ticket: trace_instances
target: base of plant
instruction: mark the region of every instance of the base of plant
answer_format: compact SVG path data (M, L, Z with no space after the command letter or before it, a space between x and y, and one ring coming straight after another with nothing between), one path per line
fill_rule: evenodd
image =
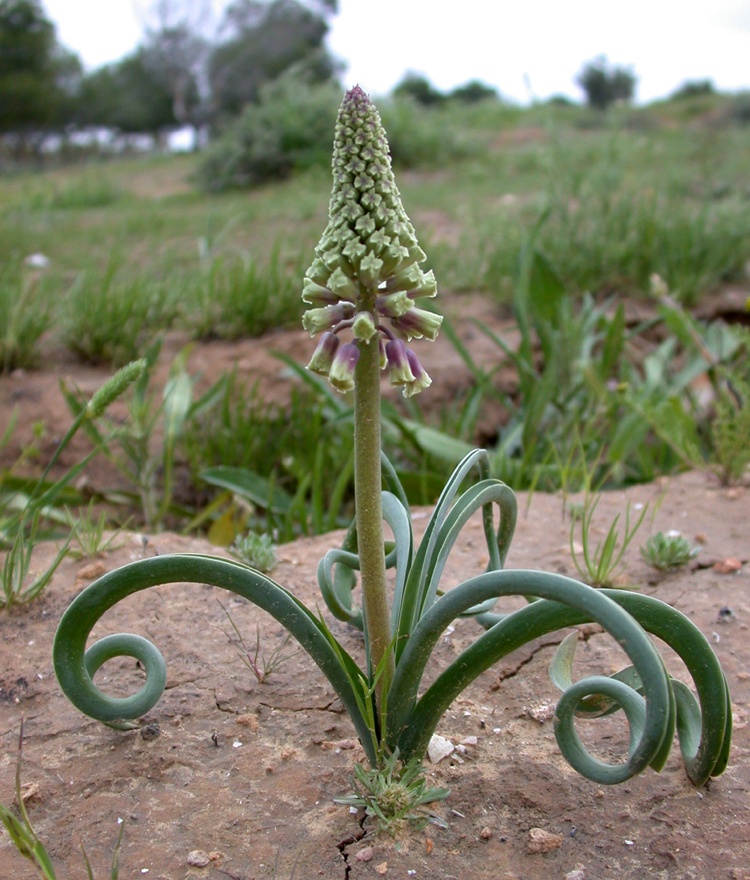
M381 758L377 766L367 769L360 764L356 763L352 780L354 793L334 798L336 803L364 810L365 816L376 820L378 830L395 836L406 827L421 827L430 822L444 827L445 823L437 816L424 808L428 805L447 798L450 792L447 788L429 786L425 777L425 771L421 761L414 758L406 764L401 763L397 752Z

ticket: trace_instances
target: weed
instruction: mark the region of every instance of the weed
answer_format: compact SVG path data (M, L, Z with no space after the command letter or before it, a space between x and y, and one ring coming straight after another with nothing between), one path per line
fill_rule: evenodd
M174 309L167 292L143 277L125 275L116 262L112 262L102 277L89 271L80 273L66 296L63 320L63 336L68 347L85 361L95 364L104 363L119 367L137 358L162 334L173 319Z
M641 556L649 565L659 570L670 570L685 566L698 555L700 548L691 544L686 538L677 532L665 532L660 531L650 536L641 549Z
M261 640L259 627L256 630L256 638L255 645L252 650L248 648L241 633L227 609L219 602L220 606L226 615L235 634L235 638L228 636L231 642L240 649L240 656L243 662L251 671L259 683L264 683L270 675L299 653L301 649L290 652L284 653L287 646L291 640L291 634L287 633L267 658L261 652Z
M39 596L49 584L55 572L66 556L72 535L63 543L54 559L43 572L34 577L31 571L32 555L38 540L41 512L37 510L32 516L27 533L27 522L22 519L17 529L14 540L6 554L1 574L3 595L0 599L0 607L8 611L14 604L26 604ZM30 573L34 579L29 582Z
M231 254L216 255L196 275L188 288L181 310L181 322L195 339L221 338L233 340L243 337L257 337L271 329L299 321L300 305L295 280L300 274L299 259L290 260L282 256L277 244L272 250L267 264L260 264L248 254L240 256Z
M750 382L745 382L736 372L718 391L715 416L711 426L711 436L714 466L722 485L729 485L741 481L750 463Z
M127 522L109 534L105 534L108 528L108 519L106 511L100 512L98 516L94 516L94 503L93 498L84 510L76 516L71 510L66 511L67 518L72 531L72 537L76 546L70 549L71 556L90 558L102 555L111 549L115 549L115 542L120 532L127 527Z
M618 569L625 553L632 542L647 513L648 505L643 506L639 515L631 525L631 509L629 501L626 508L624 530L621 536L619 527L620 514L616 515L609 528L603 542L598 542L595 549L592 544L593 517L601 496L586 497L579 519L573 521L570 532L570 545L574 563L580 575L594 587L613 587L617 578ZM581 562L575 544L576 525L580 525Z
M23 274L20 270L3 268L0 274L0 374L31 366L38 360L38 344L45 331L51 326L54 314L52 297L46 281L37 275Z

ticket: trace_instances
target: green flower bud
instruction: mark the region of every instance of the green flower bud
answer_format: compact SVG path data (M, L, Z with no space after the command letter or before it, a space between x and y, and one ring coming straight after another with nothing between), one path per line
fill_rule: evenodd
M390 319L402 316L413 308L413 303L405 291L400 291L392 294L378 296L376 300L376 306L378 313L385 317Z
M354 371L360 355L359 349L355 343L346 343L338 346L329 374L329 381L334 388L341 392L347 392L354 389Z
M428 338L431 342L435 340L442 322L442 316L419 308L413 308L404 314L392 320L392 326L398 334L409 340L413 338Z
M312 336L319 332L326 330L332 330L338 323L353 316L353 306L348 303L338 303L338 304L307 310L303 315L303 326Z
M302 297L304 302L310 305L319 306L333 305L340 301L340 297L326 287L317 283L309 278L306 278L303 285L303 290Z
M366 311L361 311L356 314L352 327L353 338L367 342L377 335L377 331L373 317L371 313Z

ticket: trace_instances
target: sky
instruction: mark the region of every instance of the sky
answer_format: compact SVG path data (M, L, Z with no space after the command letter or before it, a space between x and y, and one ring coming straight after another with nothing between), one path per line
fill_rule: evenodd
M585 63L603 54L613 64L632 68L637 78L636 101L643 104L667 96L686 81L710 79L720 91L750 90L750 2L746 0L632 0L616 3L591 0L467 0L445 4L435 0L339 0L339 14L333 19L328 41L329 49L347 65L342 80L345 87L357 84L375 96L385 94L409 72L425 75L435 87L445 92L474 78L494 87L507 99L523 104L561 94L580 101L583 96L574 80ZM149 0L41 0L48 16L56 25L58 40L78 54L88 70L127 55L140 41ZM214 0L217 10L227 4Z

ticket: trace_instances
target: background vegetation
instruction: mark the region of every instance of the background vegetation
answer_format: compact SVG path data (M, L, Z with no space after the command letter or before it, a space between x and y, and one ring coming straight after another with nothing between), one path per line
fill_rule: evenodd
M189 344L197 341L248 339L281 327L300 327L300 280L327 216L331 131L341 94L332 60L320 55L327 17L336 3L240 2L230 7L222 41L211 47L199 42L187 22L162 21L132 58L85 76L60 48L33 0L0 0L0 41L36 21L40 34L0 86L3 173L0 188L0 374L45 367L62 358L100 366L104 376L140 357L144 368L114 409L87 418L85 397L67 384L60 389L85 450L107 464L112 480L84 486L57 465L38 482L49 446L41 412L37 439L19 450L13 438L18 411L5 407L0 424L0 545L26 558L16 540L56 536L93 553L107 526L200 529L226 545L250 530L282 540L347 524L351 511L350 405L290 360L278 367L298 375L293 394L266 400L259 388L230 373L209 387L188 369ZM474 81L446 95L415 74L379 103L392 148L399 186L441 287L441 306L454 316L468 310L466 294L481 294L520 329L516 346L478 326L497 354L489 365L447 321L445 329L472 379L452 406L389 404L385 414L386 449L414 503L431 503L453 467L473 443L488 447L494 473L517 489L590 490L646 480L687 467L706 468L725 484L744 480L750 446L750 345L743 308L717 321L711 303L729 285L747 291L750 254L750 156L748 95L717 94L710 82L687 83L668 100L634 109L625 86L634 76L597 58L580 73L606 92L578 106L559 99L522 108L507 104L490 88ZM54 152L44 146L65 120L105 124L124 132L162 130L189 119L211 131L212 145L191 155L117 155L60 141ZM11 116L6 96L19 84L21 60L50 106L31 121ZM282 68L240 69L246 46L294 35ZM165 335L187 346L163 373ZM97 115L97 106L122 113L118 120Z

